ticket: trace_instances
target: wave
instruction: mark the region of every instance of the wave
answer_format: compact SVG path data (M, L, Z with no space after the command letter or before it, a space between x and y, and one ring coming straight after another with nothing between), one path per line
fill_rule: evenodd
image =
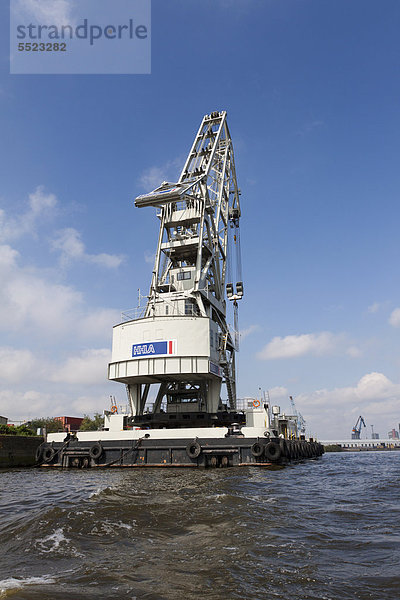
M55 580L52 576L48 575L42 575L44 576L37 577L15 578L13 577L0 581L0 598L4 598L6 597L15 591L24 587L33 585L54 584Z

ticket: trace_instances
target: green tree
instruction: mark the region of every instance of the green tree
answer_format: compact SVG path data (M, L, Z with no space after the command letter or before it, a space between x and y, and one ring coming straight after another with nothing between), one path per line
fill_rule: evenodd
M3 435L16 435L31 436L36 435L36 432L33 432L30 428L25 425L16 426L12 425L7 425L1 424L0 427L0 434Z
M79 429L81 431L94 431L101 430L103 426L104 420L103 416L99 413L95 413L93 419L88 416L89 415L84 415L83 420Z
M46 429L47 433L53 433L60 432L64 431L62 424L59 420L49 417L44 418L36 418L31 421L29 427L35 434L38 428Z

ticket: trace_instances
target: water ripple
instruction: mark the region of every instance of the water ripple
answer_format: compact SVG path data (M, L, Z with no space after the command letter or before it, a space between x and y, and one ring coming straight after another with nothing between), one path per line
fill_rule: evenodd
M0 507L0 541L3 558L0 567L0 598L12 596L13 600L56 600L67 597L85 600L121 598L155 600L197 599L220 600L224 598L258 600L266 597L296 600L367 600L378 597L388 600L398 600L400 541L397 525L400 507L398 482L400 453L358 453L354 455L332 454L278 471L243 468L188 472L184 470L125 470L87 471L13 470L1 472Z

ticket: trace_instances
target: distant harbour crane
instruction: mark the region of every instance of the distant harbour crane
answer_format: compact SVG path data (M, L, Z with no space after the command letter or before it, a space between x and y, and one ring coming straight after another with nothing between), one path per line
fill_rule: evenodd
M361 433L361 428L366 426L365 422L362 416L359 416L355 425L352 430L351 440L352 439L360 439Z
M297 417L297 421L299 429L300 434L305 435L306 429L306 422L304 418L301 414L296 408L294 400L292 396L289 396L290 401L294 416Z

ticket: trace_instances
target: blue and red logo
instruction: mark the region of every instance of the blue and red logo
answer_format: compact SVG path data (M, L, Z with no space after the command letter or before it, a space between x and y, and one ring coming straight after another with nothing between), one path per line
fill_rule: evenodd
M176 354L176 340L167 340L165 341L147 342L139 344L134 344L132 347L132 358L147 356L166 355L171 355Z

